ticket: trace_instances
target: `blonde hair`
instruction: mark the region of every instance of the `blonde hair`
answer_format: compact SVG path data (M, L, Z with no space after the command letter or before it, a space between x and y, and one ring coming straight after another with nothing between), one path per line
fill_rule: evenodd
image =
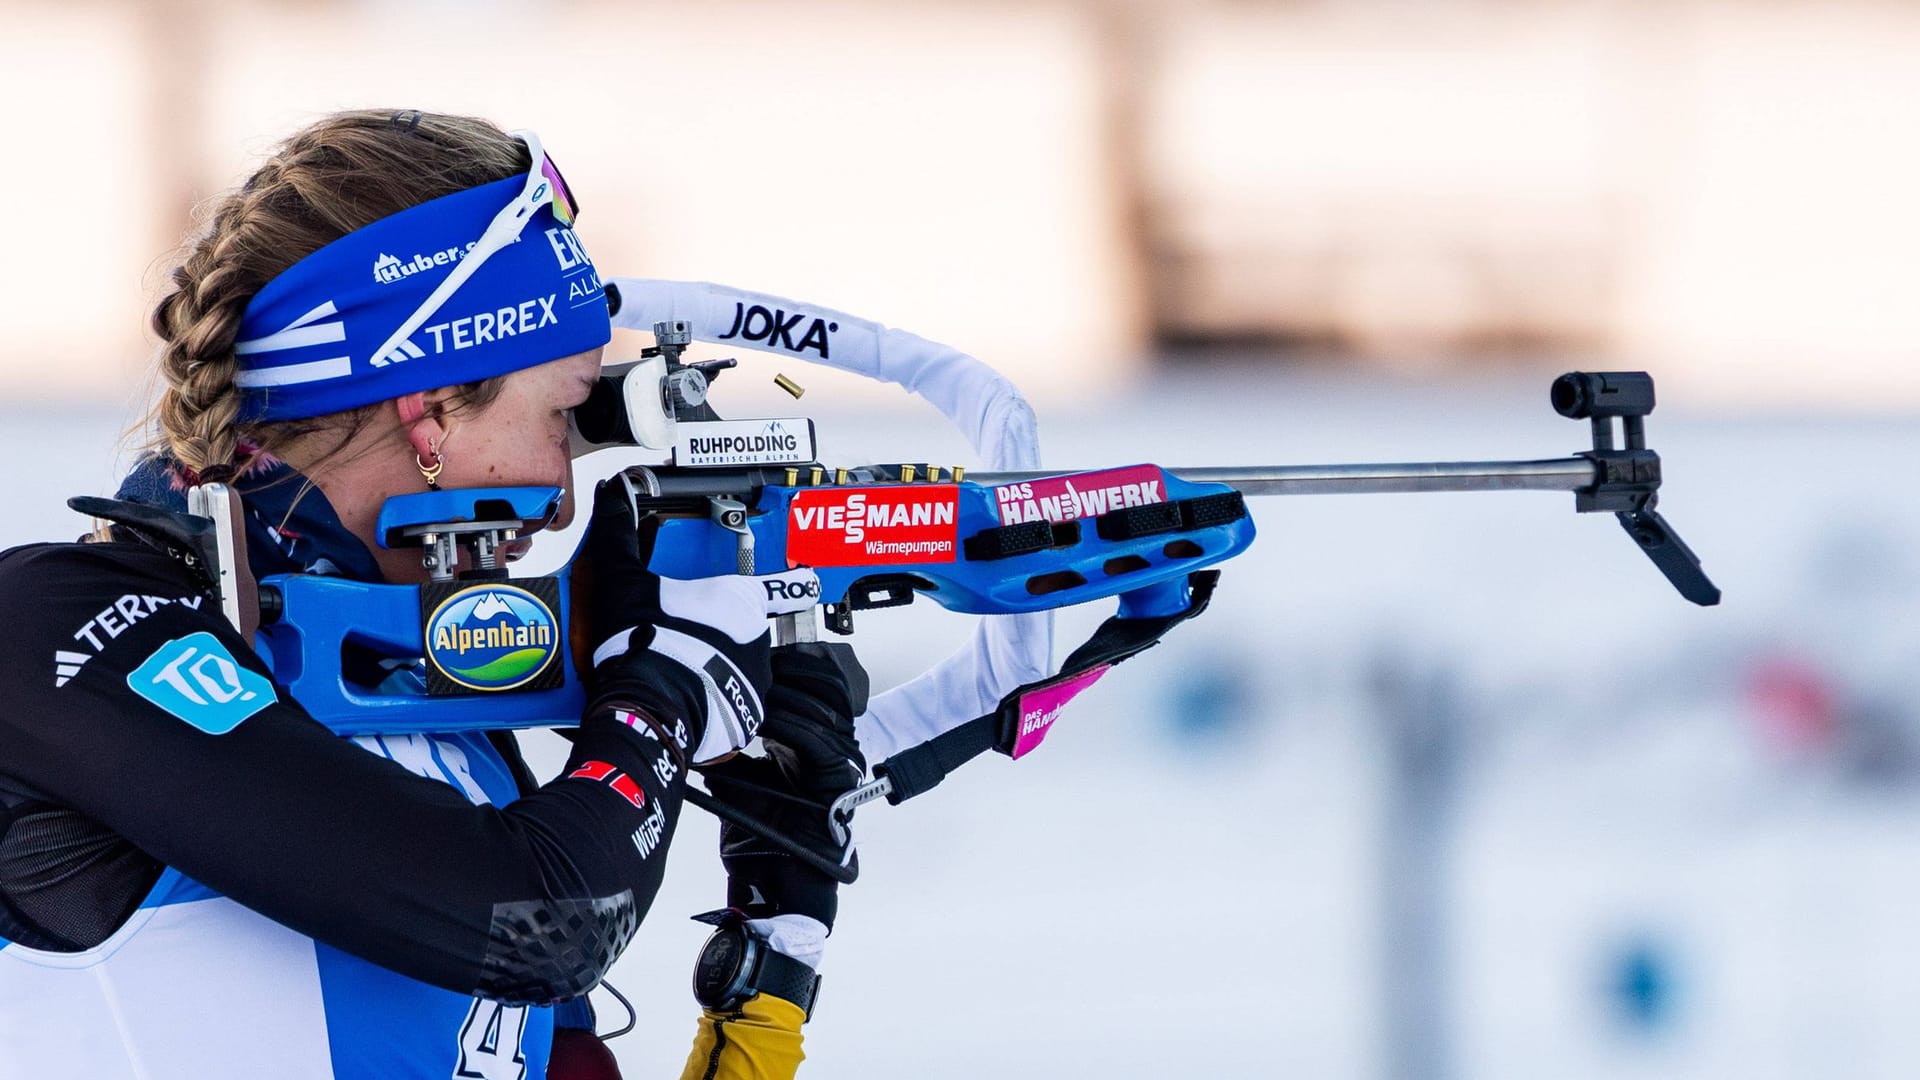
M234 343L247 304L270 280L306 256L354 230L420 203L525 172L530 161L526 146L490 122L472 117L389 110L358 110L330 115L291 136L240 188L209 203L205 227L171 275L172 289L154 307L150 324L164 345L156 373L164 386L148 418L149 449L166 452L189 480L225 480L299 436L330 427L341 431L336 453L368 422L378 405L309 420L251 424L242 419ZM502 376L462 386L451 399L450 408L483 408L499 394Z

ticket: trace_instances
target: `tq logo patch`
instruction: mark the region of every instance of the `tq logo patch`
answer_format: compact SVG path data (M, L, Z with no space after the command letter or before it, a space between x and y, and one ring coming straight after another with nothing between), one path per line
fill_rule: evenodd
M164 643L128 676L127 683L134 692L175 717L208 734L221 736L277 700L273 685L266 677L240 666L224 645L211 633L199 632Z

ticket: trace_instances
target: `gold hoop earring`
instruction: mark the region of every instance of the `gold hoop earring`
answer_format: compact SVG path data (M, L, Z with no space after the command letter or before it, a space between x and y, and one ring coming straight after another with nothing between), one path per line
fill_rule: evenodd
M416 452L416 465L430 490L439 490L438 478L444 468L444 459L434 443L429 441L429 450L433 458L432 465L426 464Z

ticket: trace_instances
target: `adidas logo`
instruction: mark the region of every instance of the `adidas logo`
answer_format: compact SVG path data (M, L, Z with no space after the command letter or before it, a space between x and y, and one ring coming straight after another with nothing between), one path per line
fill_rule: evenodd
M90 654L84 654L67 651L56 651L56 688L64 687L80 670L81 666L91 658Z
M411 359L419 359L425 356L424 350L413 344L411 340L402 340L386 353L373 358L371 362L374 366L381 367Z

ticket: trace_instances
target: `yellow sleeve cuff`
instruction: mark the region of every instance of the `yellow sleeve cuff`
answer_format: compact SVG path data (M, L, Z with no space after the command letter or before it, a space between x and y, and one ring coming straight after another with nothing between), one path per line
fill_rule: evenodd
M798 1005L762 992L731 1011L704 1010L681 1080L791 1080L803 1058L801 1026L806 1017Z

